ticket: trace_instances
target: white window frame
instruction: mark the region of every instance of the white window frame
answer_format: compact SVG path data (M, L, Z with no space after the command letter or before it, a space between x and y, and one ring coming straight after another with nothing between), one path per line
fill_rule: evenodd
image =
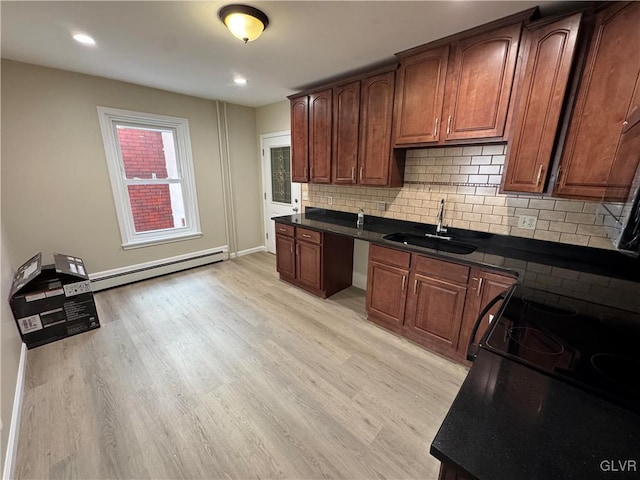
M99 106L97 108L117 216L122 239L122 246L124 250L202 237L200 225L188 120L184 118L138 112ZM126 179L117 131L117 124L135 128L172 130L174 134L176 160L180 179L150 179L138 180ZM170 184L177 183L181 184L185 211L185 227L181 227L143 232L136 232L127 186L131 184Z

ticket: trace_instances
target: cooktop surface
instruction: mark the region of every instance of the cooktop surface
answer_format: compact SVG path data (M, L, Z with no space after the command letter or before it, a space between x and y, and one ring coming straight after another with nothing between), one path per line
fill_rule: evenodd
M640 314L542 291L516 287L499 312L481 347L507 357L639 412L640 408Z

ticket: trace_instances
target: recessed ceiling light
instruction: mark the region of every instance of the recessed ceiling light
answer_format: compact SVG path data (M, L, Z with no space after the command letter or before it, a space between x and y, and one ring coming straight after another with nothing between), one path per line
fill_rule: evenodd
M234 79L234 83L238 84L239 85L245 85L248 83L246 79L238 77Z
M87 45L94 45L96 44L95 40L91 37L85 34L78 33L73 35L73 39L80 43Z

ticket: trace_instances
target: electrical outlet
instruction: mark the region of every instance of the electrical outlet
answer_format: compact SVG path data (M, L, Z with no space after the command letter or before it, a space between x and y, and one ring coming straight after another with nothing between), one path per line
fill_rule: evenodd
M327 204L331 205L333 204L333 200L332 197L328 196L330 197L327 197Z
M377 209L382 211L386 211L387 209L387 203L383 201L378 201L377 203L376 201L377 207Z
M308 191L303 191L302 194L302 200L304 201L308 201L309 199L309 195Z
M518 221L518 228L530 230L535 230L536 225L537 221L537 217L533 216L520 215Z

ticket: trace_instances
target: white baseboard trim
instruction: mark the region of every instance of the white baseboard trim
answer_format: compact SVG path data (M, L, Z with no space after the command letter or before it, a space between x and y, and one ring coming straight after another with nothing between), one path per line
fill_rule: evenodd
M260 252L266 252L266 248L263 244L263 246L260 246L249 249L242 250L235 253L231 253L228 258L234 258Z
M8 438L6 453L2 475L2 480L9 480L15 478L15 465L17 456L17 452L19 432L24 388L26 373L27 349L26 344L22 343L18 369L13 404L10 427Z
M229 258L228 247L225 245L220 247L194 252L187 254L166 258L95 273L89 275L93 292L155 277L228 259Z

